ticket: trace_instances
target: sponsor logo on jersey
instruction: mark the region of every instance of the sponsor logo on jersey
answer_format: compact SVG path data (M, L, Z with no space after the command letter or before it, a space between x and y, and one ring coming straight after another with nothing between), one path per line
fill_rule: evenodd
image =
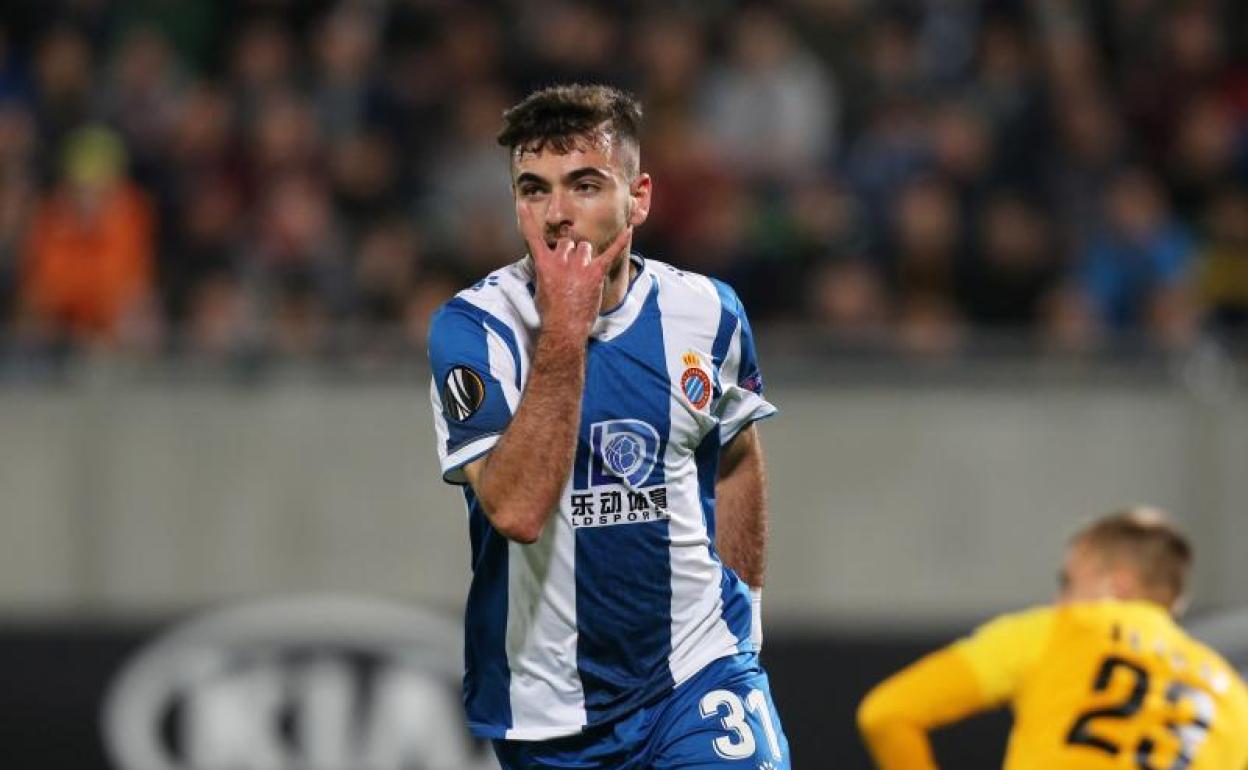
M644 421L632 419L618 419L594 423L590 428L591 462L588 475L591 486L623 484L631 489L636 489L645 485L657 463L660 440L658 430Z
M650 488L636 490L616 488L572 494L567 507L571 524L575 528L598 527L666 520L671 518L668 508L668 491L666 486L658 485Z
M152 641L125 664L106 695L103 713L104 742L115 767L151 770L210 770L254 768L269 770L430 770L448 767L481 770L495 766L485 743L470 739L458 699L463 637L450 619L401 604L363 597L307 596L238 605L191 618Z
M689 403L697 410L705 408L711 398L712 390L711 379L702 366L702 360L696 353L689 351L682 356L682 361L687 367L681 377L680 383L681 389Z
M444 411L448 418L461 422L468 419L479 410L484 403L486 395L485 385L482 377L473 370L465 366L456 366L449 371L445 379L442 394Z
M658 430L648 423L634 419L617 419L593 423L590 428L590 452L584 474L577 474L578 478L564 508L568 513L569 520L574 528L608 526L668 520L668 491L656 469L659 464L660 437Z

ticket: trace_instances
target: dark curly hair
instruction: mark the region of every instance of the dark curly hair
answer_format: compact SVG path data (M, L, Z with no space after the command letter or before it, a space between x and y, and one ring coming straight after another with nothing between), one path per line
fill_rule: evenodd
M504 112L502 128L497 142L513 151L538 152L547 147L559 153L571 152L582 141L604 127L624 144L636 150L642 118L642 108L637 99L628 93L610 86L595 84L568 84L548 87L534 92Z

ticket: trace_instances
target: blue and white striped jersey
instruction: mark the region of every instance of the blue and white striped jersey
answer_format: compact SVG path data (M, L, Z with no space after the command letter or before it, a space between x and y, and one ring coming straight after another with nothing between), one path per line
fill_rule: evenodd
M428 344L433 374L431 397L444 480L464 485L471 539L473 578L466 609L465 699L471 730L481 737L536 740L578 733L583 727L612 721L673 688L718 658L751 650L749 590L736 574L721 564L715 549L715 487L719 450L748 424L777 411L764 397L751 330L736 293L721 282L632 255L637 271L622 304L597 319L588 344L587 374L575 462L558 508L534 545L512 543L493 530L463 474L463 466L488 452L503 433L520 400L539 329L531 262L526 258L495 272L449 301L434 315Z

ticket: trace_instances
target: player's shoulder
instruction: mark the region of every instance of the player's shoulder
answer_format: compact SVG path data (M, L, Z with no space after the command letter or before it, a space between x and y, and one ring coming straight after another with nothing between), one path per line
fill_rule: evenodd
M1000 640L1029 638L1046 635L1055 621L1057 609L1051 605L1037 605L1023 609L1000 614L979 625L973 632L970 639L989 639Z
M475 327L484 324L501 324L514 328L518 327L526 312L535 307L532 271L526 257L495 270L461 290L437 308L431 316L429 335L431 342L466 325Z
M720 279L683 268L656 259L646 258L646 266L652 272L662 291L676 293L685 300L724 310L737 317L743 317L745 312L737 293L731 285Z

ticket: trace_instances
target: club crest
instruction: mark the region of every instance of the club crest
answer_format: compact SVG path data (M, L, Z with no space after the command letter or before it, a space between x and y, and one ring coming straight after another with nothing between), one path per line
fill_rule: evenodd
M711 398L712 390L711 379L702 366L702 360L696 353L689 351L682 356L682 361L687 367L681 376L680 387L686 398L693 407L698 410L705 408Z

